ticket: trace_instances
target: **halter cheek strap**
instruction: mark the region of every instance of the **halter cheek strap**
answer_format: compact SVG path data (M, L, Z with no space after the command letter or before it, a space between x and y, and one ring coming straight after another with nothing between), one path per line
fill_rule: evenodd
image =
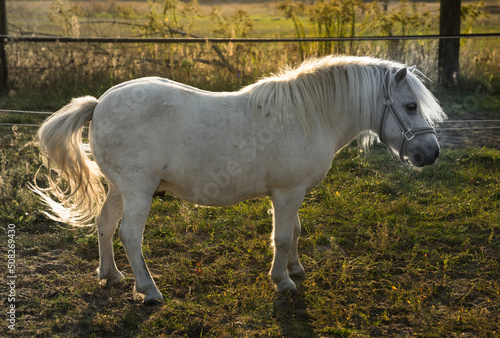
M390 72L388 71L386 76L384 80L384 110L382 116L381 123L380 121L379 136L380 140L385 144L385 138L384 127L388 112L392 113L402 132L402 143L401 148L399 152L399 159L404 163L404 154L406 150L407 143L415 138L415 136L422 134L431 133L436 134L435 129L431 127L413 128L407 126L401 116L395 108L394 103L389 91L390 79ZM398 158L395 154L391 147L387 146L394 159Z

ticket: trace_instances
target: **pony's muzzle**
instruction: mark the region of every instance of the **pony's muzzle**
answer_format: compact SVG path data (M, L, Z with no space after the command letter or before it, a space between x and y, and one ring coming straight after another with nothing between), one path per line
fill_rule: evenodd
M410 161L414 166L418 167L422 167L427 165L431 165L436 161L439 156L440 152L439 146L437 146L437 149L432 149L432 151L418 150L410 156Z

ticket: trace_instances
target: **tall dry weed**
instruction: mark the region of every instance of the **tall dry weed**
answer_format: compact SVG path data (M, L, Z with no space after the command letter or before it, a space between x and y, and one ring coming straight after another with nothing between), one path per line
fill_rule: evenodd
M433 80L437 80L437 40L413 40L409 41L384 41L263 44L241 43L215 44L160 44L144 43L86 44L54 43L40 44L21 42L9 44L7 48L12 94L38 96L37 108L56 108L72 97L87 94L99 96L112 85L134 78L152 75L166 77L209 90L234 90L276 70L284 64L296 64L307 57L335 53L346 53L356 55L368 55L416 65ZM400 35L432 32L437 21L435 15L420 8L417 4L406 2L385 13L377 3L367 4L357 0L325 0L309 5L299 2L284 1L277 6L284 17L293 20L297 37L324 36ZM206 37L207 31L196 33L197 21L202 19L211 36L236 38L249 36L255 23L247 13L238 10L231 14L214 7L208 16L202 11L197 1L186 3L174 0L152 0L140 8L127 4L108 4L114 18L107 31L112 32L121 31L121 25L129 34L145 37ZM499 58L495 40L463 40L461 73L464 78L495 88L500 78ZM59 29L58 34L76 36L103 35L102 25L88 23L99 15L94 12L107 9L94 2L79 6L64 0L54 0L49 18ZM478 7L465 7L464 18L469 28L480 16Z

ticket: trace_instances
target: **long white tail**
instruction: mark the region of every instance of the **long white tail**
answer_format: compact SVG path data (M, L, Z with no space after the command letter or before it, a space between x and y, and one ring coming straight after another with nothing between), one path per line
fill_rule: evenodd
M41 126L38 133L41 152L48 171L48 178L49 188L39 188L36 182L29 188L38 194L51 209L52 213L45 212L51 219L61 222L79 226L90 225L95 216L100 212L105 191L101 181L102 175L96 163L89 158L89 149L88 144L82 144L82 131L85 124L91 120L95 108L98 102L96 98L89 96L73 99L70 103L48 118Z

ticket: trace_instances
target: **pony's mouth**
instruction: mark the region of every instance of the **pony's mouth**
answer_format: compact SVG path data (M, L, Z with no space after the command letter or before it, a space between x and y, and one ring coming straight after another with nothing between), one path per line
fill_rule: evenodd
M434 152L428 153L421 151L411 155L410 158L410 163L415 166L418 167L422 167L428 165L432 165L436 161L439 156L440 152L439 148Z

